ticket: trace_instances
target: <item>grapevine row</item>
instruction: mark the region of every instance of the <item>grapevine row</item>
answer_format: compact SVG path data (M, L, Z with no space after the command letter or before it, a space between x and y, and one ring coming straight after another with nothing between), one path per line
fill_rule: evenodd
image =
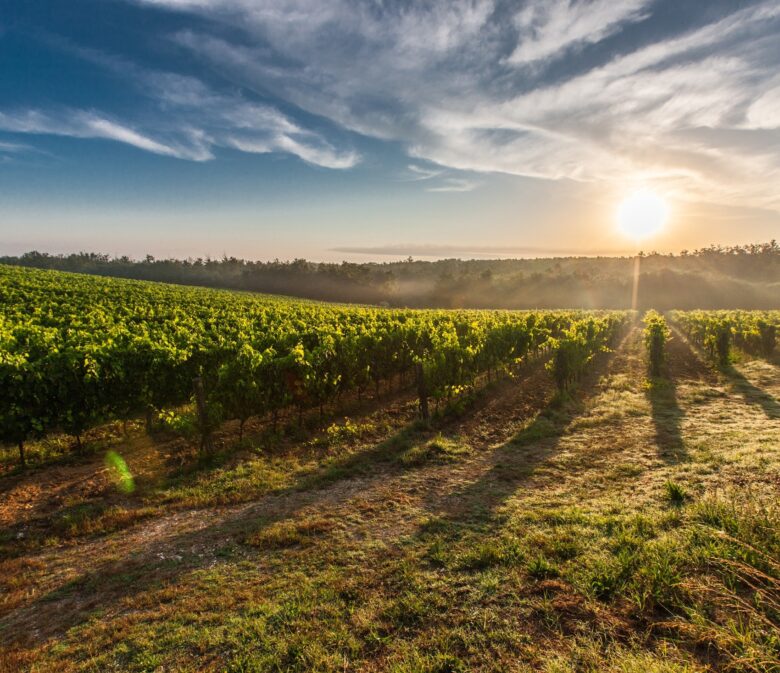
M665 358L666 343L671 336L671 332L664 317L654 310L648 310L643 317L643 321L645 325L643 333L645 345L648 355L648 366L649 372L652 377L659 377L661 376Z
M727 366L731 360L731 350L733 345L749 353L766 358L772 357L776 350L777 336L780 326L780 311L739 311L673 311L670 315L673 322L678 325L690 341L697 345L715 362L721 366Z
M23 442L57 429L74 436L79 447L84 430L110 419L127 419L187 403L195 391L203 437L222 420L237 419L242 427L251 416L272 416L292 407L302 410L335 402L348 393L360 394L417 375L422 407L427 407L427 398L443 399L474 383L478 376L506 368L544 346L555 348L555 376L562 386L577 376L595 351L605 346L626 318L624 313L396 310L328 305L243 294L0 266L0 441L18 444L23 461Z

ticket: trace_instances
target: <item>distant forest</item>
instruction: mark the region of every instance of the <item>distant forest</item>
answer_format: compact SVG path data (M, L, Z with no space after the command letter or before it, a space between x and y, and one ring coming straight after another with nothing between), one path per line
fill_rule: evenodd
M18 257L0 257L0 263L108 276L288 295L321 300L413 307L474 308L624 308L631 304L634 257L570 257L530 259L407 261L383 263L315 263L304 260L255 262L232 257L178 260L147 257L142 260L85 252L61 256L31 251ZM678 254L641 253L639 296L640 308L673 309L709 308L780 308L780 245L773 241L763 244L728 247L715 246Z

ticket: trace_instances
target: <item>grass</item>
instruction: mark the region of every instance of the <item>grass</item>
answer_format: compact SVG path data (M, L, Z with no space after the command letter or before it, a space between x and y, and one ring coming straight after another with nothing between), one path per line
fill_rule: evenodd
M499 566L511 567L519 565L524 561L526 554L524 547L514 538L506 537L504 538L483 540L468 548L460 557L459 564L461 568L468 570L483 570Z
M766 398L751 397L705 371L674 379L655 399L644 383L646 368L640 340L634 338L612 355L569 398L555 402L513 381L502 384L470 408L427 425L412 422L413 409L402 406L324 424L323 430L301 436L262 437L250 434L239 448L225 447L210 463L180 461L173 446L139 446L137 452L112 444L135 479L132 493L118 488L125 471L96 476L104 458L57 466L60 475L74 473L74 483L61 500L43 500L52 507L37 533L24 509L9 510L3 545L12 552L0 561L0 671L395 671L400 672L467 671L681 673L780 670L780 429L767 412ZM6 502L38 503L34 483L11 481ZM671 341L667 366L672 374L685 354ZM777 399L780 380L751 378ZM35 470L31 481L47 478L47 470Z
M689 497L687 490L681 484L671 481L667 481L664 485L665 494L670 503L674 506L681 507Z
M314 538L329 533L336 527L335 523L326 519L316 517L300 521L286 521L276 522L263 528L258 532L251 535L246 539L246 544L263 549L278 549L310 543Z
M413 445L399 456L400 463L406 467L419 466L429 462L452 462L469 453L471 449L456 438L447 438L440 433L432 439Z

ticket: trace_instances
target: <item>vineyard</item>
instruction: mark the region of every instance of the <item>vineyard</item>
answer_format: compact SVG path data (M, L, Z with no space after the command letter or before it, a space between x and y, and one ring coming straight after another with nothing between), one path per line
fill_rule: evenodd
M620 673L780 672L780 343L780 311L734 311L422 310L317 303L262 295L0 266L0 672L316 671Z
M562 390L578 377L594 354L612 343L629 318L627 313L456 311L412 311L338 307L227 293L0 267L0 409L0 440L19 445L20 460L24 463L24 442L55 429L71 434L80 449L83 431L102 422L145 414L150 430L155 418L186 425L174 412L193 396L198 410L195 422L203 447L208 447L210 431L223 420L238 419L242 427L249 417L270 414L276 426L279 414L294 407L300 415L307 408L334 404L351 392L361 397L369 387L378 397L383 387L414 380L419 392L421 416L429 417L428 398L448 401L472 389L479 376L506 372L540 351L554 351L553 374Z
M780 329L780 311L702 311L682 312L676 311L671 313L671 318L697 346L705 350L709 357L720 365L725 366L730 362L732 346L751 354L770 359L775 354L777 345L777 336Z

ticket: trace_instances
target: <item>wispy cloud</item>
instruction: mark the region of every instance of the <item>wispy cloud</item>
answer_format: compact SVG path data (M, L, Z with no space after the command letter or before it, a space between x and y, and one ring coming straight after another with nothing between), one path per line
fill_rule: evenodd
M326 168L337 169L344 169L353 167L358 163L360 156L354 152L337 152L329 145L321 141L316 145L295 139L291 136L283 134L273 134L268 139L248 138L243 139L234 137L227 139L226 144L234 148L245 152L262 154L272 152L285 152L296 156L308 163Z
M79 131L86 137L93 137L109 139L128 144L143 150L158 154L201 161L212 158L211 153L204 147L185 150L175 148L149 138L131 129L108 120L91 115L76 115L77 119L83 124L83 131Z
M51 44L111 71L136 88L152 107L152 114L146 114L143 122L147 128L141 130L130 124L96 111L64 109L55 112L32 109L0 111L0 130L17 133L42 134L113 140L156 154L194 161L207 161L213 159L215 149L221 147L252 153L278 152L293 155L312 165L335 169L351 168L361 161L359 153L350 149L338 150L318 133L303 127L273 106L248 100L239 93L219 93L196 77L146 69L126 60L99 51L78 46L56 38L49 38Z
M426 3L380 3L249 0L140 0L143 5L195 13L218 21L219 29L178 32L173 41L234 82L273 95L354 132L402 142L414 158L457 170L500 172L551 179L618 182L645 178L662 184L665 188L709 201L780 209L780 155L757 148L756 138L780 135L777 34L780 30L780 6L773 0L742 6L721 4L683 26L656 26L638 39L616 41L599 53L591 49L586 63L577 61L580 49L596 45L652 22L657 4L644 0L527 0L519 10L514 3L438 0ZM232 25L237 32L234 40L224 28Z
M616 184L630 180L652 180L667 190L708 201L780 209L780 87L777 36L780 31L780 5L775 1L694 3L682 13L690 19L677 26L660 15L659 3L651 0L433 0L423 3L364 2L357 0L126 0L152 11L173 11L199 19L167 36L170 43L215 77L208 82L188 75L150 71L103 53L75 47L83 56L125 77L151 106L144 117L123 117L98 111L5 110L0 115L0 128L20 133L48 133L115 140L157 154L201 161L214 157L220 148L259 153L282 152L323 168L348 169L362 161L343 130L400 143L413 161L407 179L419 180L429 191L464 191L476 187L475 173L499 172L555 180L600 181Z
M774 79L774 81L769 89L763 93L753 102L748 107L744 126L749 129L758 129L773 130L777 131L780 127L780 77Z
M466 192L471 191L479 186L479 182L472 179L457 176L452 174L456 172L449 169L429 167L413 164L409 164L404 179L408 181L417 182L425 182L427 192Z
M430 180L439 176L444 172L442 169L430 168L414 164L410 164L406 167L409 173L406 177L407 180L417 181Z
M562 56L574 48L586 44L595 44L618 31L626 23L639 21L648 16L647 7L651 4L650 0L547 0L527 3L513 18L518 31L517 45L506 61L512 64L527 64Z
M477 187L479 183L472 180L460 178L446 178L441 185L432 186L427 188L427 192L466 192L471 191Z
M0 153L10 154L14 154L31 151L33 148L26 144L18 143L13 143L0 141Z
M451 257L459 255L487 257L515 257L586 256L635 254L635 251L614 248L606 249L592 249L556 247L511 246L452 245L429 243L419 244L396 244L373 246L343 246L330 249L334 252L402 257L409 256L434 257Z
M153 139L117 122L102 117L92 112L65 109L59 112L56 117L38 110L25 110L6 112L0 112L0 130L17 133L61 136L83 138L107 139L130 145L146 151L161 155L194 160L204 160L212 157L206 151L197 151L192 148L178 148Z

